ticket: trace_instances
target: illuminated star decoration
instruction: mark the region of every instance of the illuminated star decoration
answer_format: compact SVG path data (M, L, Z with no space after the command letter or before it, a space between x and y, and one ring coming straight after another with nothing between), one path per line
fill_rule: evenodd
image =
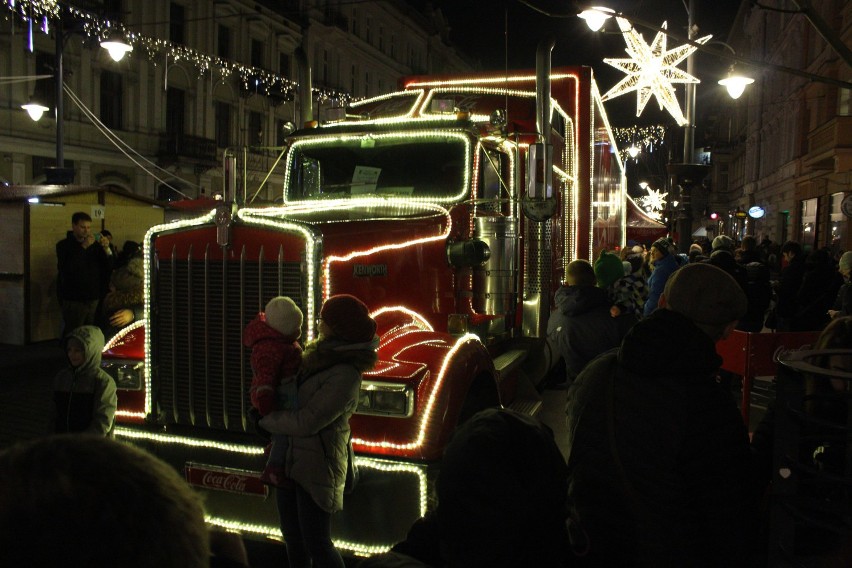
M641 34L636 31L628 21L622 18L616 18L626 43L626 50L630 59L604 59L604 62L624 72L628 75L603 95L602 100L606 101L632 91L637 91L637 111L636 116L640 116L652 95L656 97L661 110L665 108L680 126L687 122L675 95L673 83L700 83L699 79L675 66L695 51L697 47L687 44L668 50L666 49L667 37L663 31L658 32L651 44L647 44ZM694 40L695 43L704 44L713 36L710 35ZM667 23L663 21L662 30L667 30Z
M645 207L647 212L650 217L657 219L661 219L661 212L665 207L665 197L669 194L647 187L646 190L649 195L641 197L635 200Z

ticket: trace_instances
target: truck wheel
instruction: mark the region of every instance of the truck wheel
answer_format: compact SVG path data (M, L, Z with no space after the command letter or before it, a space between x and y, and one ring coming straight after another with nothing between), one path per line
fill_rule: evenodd
M488 379L483 378L479 378L472 384L463 404L458 418L457 425L461 425L478 412L490 408L497 408L500 404L499 398L495 388Z

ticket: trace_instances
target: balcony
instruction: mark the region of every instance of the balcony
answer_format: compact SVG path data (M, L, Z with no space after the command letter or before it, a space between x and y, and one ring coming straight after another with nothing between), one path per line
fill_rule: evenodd
M196 166L213 168L217 166L217 148L215 140L181 134L167 133L161 136L159 141L158 160L160 165L169 165L181 162L189 163Z
M802 160L803 169L807 172L824 171L832 171L836 173L852 170L852 116L837 116L808 134L808 149Z

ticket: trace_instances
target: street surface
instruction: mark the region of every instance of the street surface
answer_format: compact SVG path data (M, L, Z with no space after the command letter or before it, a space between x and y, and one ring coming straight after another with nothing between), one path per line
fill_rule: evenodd
M52 378L65 363L65 356L57 340L25 346L0 345L0 449L18 441L45 435L49 430L50 408L52 401ZM567 390L563 389L545 389L539 419L551 427L562 452L566 453L564 409ZM286 565L283 547L260 546L250 541L247 545L253 568L280 567ZM759 418L765 405L766 397L771 395L769 381L757 379L753 394L752 427ZM348 559L347 566L355 566L358 559Z
M24 346L0 345L0 449L20 441L44 435L49 431L50 410L52 403L52 377L65 365L65 355L57 340ZM564 432L564 403L566 390L544 390L544 403L539 417L555 431L558 442L565 437L559 435ZM259 546L250 541L247 545L253 568L280 567L286 565L283 547ZM357 565L357 559L348 559L347 566ZM561 446L564 453L564 442Z

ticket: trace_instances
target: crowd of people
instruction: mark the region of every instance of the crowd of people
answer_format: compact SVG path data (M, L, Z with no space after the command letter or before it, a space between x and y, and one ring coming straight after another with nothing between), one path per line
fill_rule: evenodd
M506 409L484 410L461 425L447 447L436 486L437 507L411 527L407 538L390 551L362 561L362 568L426 567L709 566L753 566L761 551L754 549L770 476L774 412L770 410L752 440L720 375L721 360L714 344L734 331L822 331L818 346L850 348L852 251L835 260L825 249L807 253L794 241L777 248L747 236L739 243L720 235L681 253L669 238L569 263L548 326L548 338L560 357L559 376L566 391L567 456L562 455L550 429L537 420ZM121 264L108 235L93 236L89 216L75 212L67 238L57 244L68 367L55 378L56 436L0 452L0 514L0 539L19 521L33 534L57 534L84 553L70 565L100 565L103 557L132 566L149 565L128 560L143 554L155 565L248 566L239 543L204 526L202 506L176 474L156 458L110 440L116 405L116 384L99 366L105 337L140 317L142 261L130 252ZM288 297L273 297L244 331L244 344L252 352L251 416L257 432L269 440L262 481L274 489L290 568L345 566L331 539L331 521L354 477L349 419L356 409L361 375L377 361L376 324L362 300L343 294L329 297L321 306L317 339L301 346L302 310ZM136 539L121 532L127 506L140 508L131 527L149 530L169 559L138 552ZM821 439L820 462L842 471L843 456ZM810 408L826 422L846 423L845 406ZM7 539L0 548L0 565L24 557L22 546ZM838 563L848 560L835 541L826 541L822 553ZM818 388L846 392L846 381L812 382ZM852 371L849 355L827 361L836 368ZM59 529L78 507L68 533Z

